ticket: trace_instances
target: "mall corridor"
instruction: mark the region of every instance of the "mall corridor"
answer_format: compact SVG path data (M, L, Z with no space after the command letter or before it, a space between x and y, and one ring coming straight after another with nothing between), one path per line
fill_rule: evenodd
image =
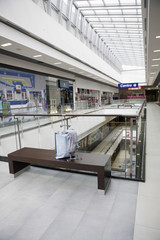
M134 240L159 240L160 238L160 186L160 149L159 151L160 143L159 141L160 137L160 106L154 103L147 103L147 130L146 153L146 179L145 183L139 183L138 197L137 202L136 218L135 225L135 231Z

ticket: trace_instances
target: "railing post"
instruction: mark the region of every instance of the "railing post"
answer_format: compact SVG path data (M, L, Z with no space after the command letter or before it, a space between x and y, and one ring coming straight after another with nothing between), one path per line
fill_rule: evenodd
M19 147L21 150L21 143L20 132L19 123L19 119L18 118L14 116L14 118L17 122L17 128L18 132L17 133L18 133ZM16 132L14 133L16 134Z
M130 177L132 177L132 165L133 151L133 118L130 118Z
M127 161L126 156L127 152L126 151L127 151L126 138L126 133L127 129L126 122L126 118L125 116L125 179L126 177L126 173Z

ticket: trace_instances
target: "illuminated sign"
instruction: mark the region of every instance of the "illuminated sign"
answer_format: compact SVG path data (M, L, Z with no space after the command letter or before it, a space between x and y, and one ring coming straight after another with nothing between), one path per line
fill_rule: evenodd
M138 88L138 83L120 83L122 84L118 84L118 88L120 89L127 88Z

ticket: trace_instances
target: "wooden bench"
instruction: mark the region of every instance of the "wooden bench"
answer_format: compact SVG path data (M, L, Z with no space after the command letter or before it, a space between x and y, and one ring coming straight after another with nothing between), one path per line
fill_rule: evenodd
M54 150L50 150L31 148L23 148L21 149L11 153L8 155L9 169L10 173L16 175L19 173L29 165L33 165L51 168L57 169L61 169L62 168L68 170L77 170L93 172L97 173L98 181L98 189L106 191L107 188L109 184L111 177L111 159L109 155L98 154L94 153L89 153L77 152L76 154L78 155L78 159L76 160L67 161L67 159L64 159L56 160L55 156L55 152Z

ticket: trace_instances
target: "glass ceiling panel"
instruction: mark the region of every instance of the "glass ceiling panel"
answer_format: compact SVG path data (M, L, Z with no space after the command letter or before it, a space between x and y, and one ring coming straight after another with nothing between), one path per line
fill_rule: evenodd
M104 0L104 3L107 5L119 5L119 1L117 0Z
M142 14L142 10L140 9L136 10L138 11L138 14Z
M126 4L124 5L133 5L131 4L135 5L136 4L136 0L120 0L120 4L122 5Z
M91 15L91 14L96 16L94 11L92 10L82 10L81 12L85 15Z
M108 13L111 14L122 14L122 11L120 10L108 10Z
M127 14L125 15L132 14L137 14L137 10L133 9L131 10L127 9L123 9L123 14Z
M90 6L88 1L75 1L76 6L78 7L87 6L85 7Z
M142 19L132 18L124 18L125 21L136 22L142 22Z
M99 19L98 17L99 21L103 21L103 22L107 20L104 18L99 17ZM107 22L113 22L111 20Z
M103 1L101 0L93 0L95 1L90 1L90 5L93 6L104 6Z
M94 11L96 15L100 14L98 15L103 14L107 14L108 13L107 10L96 10Z
M112 50L111 55L115 55L119 62L123 65L131 65L136 66L136 65L144 67L144 57L143 38L141 4L141 0L85 0L87 1L79 0L75 0L73 4L77 7L84 16L87 21L95 31L96 34L103 40L110 50Z
M123 16L122 18L116 18L112 17L112 21L121 21L119 22L124 21L124 20Z

